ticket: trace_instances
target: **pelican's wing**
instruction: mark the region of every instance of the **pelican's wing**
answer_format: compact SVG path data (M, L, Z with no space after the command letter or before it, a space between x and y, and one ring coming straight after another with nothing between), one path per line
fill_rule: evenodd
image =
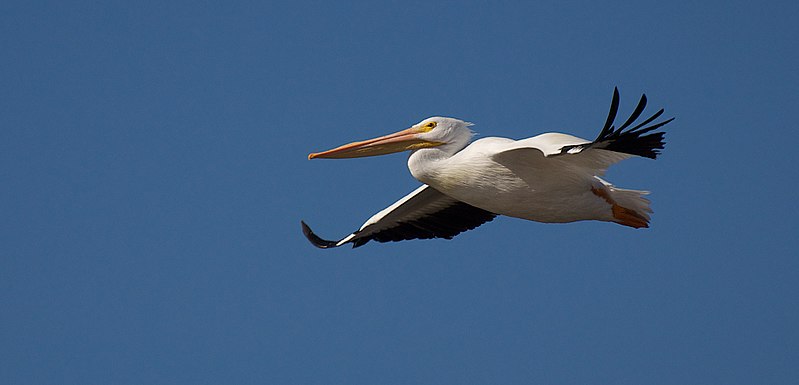
M305 222L301 222L303 232L311 243L320 248L328 248L341 246L347 243L352 243L354 247L358 247L372 240L383 242L417 239L443 238L450 239L461 232L473 229L491 220L497 215L449 197L435 189L426 185L422 185L414 191L370 218L362 225L360 229L337 241L324 240L316 235Z
M611 105L604 127L594 141L590 141L569 135L557 133L547 133L531 138L517 141L494 154L493 158L501 163L513 162L517 164L521 163L541 167L569 164L587 171L591 170L597 175L602 175L608 167L614 163L633 156L639 156L655 159L664 145L665 132L652 132L675 119L671 118L661 122L650 124L664 113L664 109L660 110L642 122L630 128L640 116L647 104L646 95L642 95L636 108L626 121L618 129L614 125L619 103L619 91L615 88ZM561 160L562 162L542 161L547 158Z

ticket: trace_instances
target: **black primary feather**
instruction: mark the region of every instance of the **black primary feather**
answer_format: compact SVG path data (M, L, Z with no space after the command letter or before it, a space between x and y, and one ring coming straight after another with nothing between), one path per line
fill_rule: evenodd
M618 108L619 94L618 89L614 87L614 93L607 121L599 135L590 146L607 150L655 159L665 144L664 140L665 132L651 132L670 122L675 118L672 118L649 126L645 126L659 117L664 110L660 110L643 122L631 128L627 129L641 114L646 107L647 99L645 93L641 98L636 108L627 120L617 129L613 124Z
M646 107L647 101L646 94L642 95L635 109L628 118L619 128L615 128L614 123L618 110L620 100L618 89L615 87L610 108L605 124L596 139L591 144L566 146L561 149L561 153L566 153L574 149L582 150L590 147L655 159L664 147L664 140L665 132L651 132L674 120L674 118L646 126L663 114L665 110L661 109L641 123L628 129L640 116Z

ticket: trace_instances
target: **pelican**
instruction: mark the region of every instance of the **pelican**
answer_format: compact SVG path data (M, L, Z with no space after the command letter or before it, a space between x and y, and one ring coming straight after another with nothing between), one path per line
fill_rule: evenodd
M664 147L664 132L653 132L675 118L652 123L664 113L663 108L633 127L648 102L644 94L632 114L617 129L614 124L619 104L619 93L616 87L604 126L595 140L591 141L563 133L546 133L520 140L495 137L486 137L472 142L471 123L449 117L430 117L402 131L368 140L350 143L330 150L310 154L307 158L355 158L409 151L408 165L411 175L424 184L371 217L356 231L336 241L326 240L316 235L305 222L301 221L303 233L312 244L320 248L338 247L350 243L356 248L372 240L380 242L437 238L450 239L460 233L472 229L501 215L547 223L562 223L586 220L613 222L636 229L649 227L650 202L644 197L649 192L618 188L601 178L610 165L633 156L655 159Z

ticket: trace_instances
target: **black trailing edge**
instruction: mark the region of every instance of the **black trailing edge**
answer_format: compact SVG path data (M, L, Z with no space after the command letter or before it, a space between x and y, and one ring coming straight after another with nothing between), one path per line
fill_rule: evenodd
M372 224L337 241L325 240L315 234L305 222L301 221L302 231L306 238L316 247L325 249L341 246L347 243L352 243L354 249L372 240L382 243L416 239L429 239L436 238L451 239L462 232L470 230L494 219L496 214L470 205L463 202L455 201L455 203L436 212L426 214L416 218L410 218L399 221L387 228L379 229L377 224Z
M399 222L394 227L373 233L363 238L356 236L361 243L353 245L357 247L371 239L380 242L392 242L416 239L429 239L438 238L451 239L455 236L465 231L471 230L495 218L496 214L456 200L454 204L437 212L422 216L418 218L404 220ZM364 232L371 230L367 227Z

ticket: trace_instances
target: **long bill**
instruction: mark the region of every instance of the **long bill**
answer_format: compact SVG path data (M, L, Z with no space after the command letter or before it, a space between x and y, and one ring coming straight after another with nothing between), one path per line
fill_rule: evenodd
M350 143L333 149L321 152L308 154L308 159L321 158L330 158L334 159L345 158L352 158L374 156L388 154L408 150L412 150L437 146L445 144L441 142L431 141L419 138L420 133L427 132L417 127L413 127L391 134L368 140Z

